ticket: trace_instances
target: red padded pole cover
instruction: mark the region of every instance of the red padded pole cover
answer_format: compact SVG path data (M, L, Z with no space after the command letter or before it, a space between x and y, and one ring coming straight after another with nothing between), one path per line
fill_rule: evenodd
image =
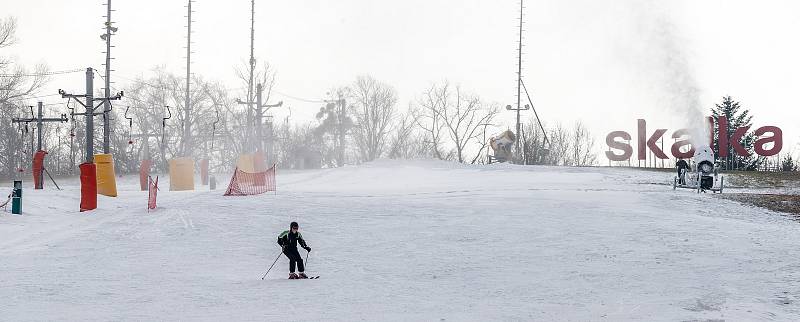
M80 171L81 191L80 211L82 212L96 209L97 203L97 193L96 170L96 165L93 163L82 163L79 167Z
M46 151L40 150L35 153L33 160L33 165L32 167L33 173L34 189L43 189L43 177L42 179L43 171L43 163L45 155L48 154Z

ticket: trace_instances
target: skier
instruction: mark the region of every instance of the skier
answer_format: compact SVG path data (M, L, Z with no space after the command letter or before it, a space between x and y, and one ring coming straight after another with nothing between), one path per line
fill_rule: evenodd
M679 159L676 163L677 173L678 171L679 184L684 185L686 184L685 172L688 171L689 167L688 163L684 160L683 159Z
M304 272L304 264L301 256L298 251L297 246L298 242L306 251L310 252L311 248L307 246L305 241L299 231L299 226L297 222L290 222L290 229L281 233L278 237L277 242L283 248L283 253L289 260L289 271L290 269L289 279L305 279L309 277ZM299 275L295 274L295 267L296 265Z

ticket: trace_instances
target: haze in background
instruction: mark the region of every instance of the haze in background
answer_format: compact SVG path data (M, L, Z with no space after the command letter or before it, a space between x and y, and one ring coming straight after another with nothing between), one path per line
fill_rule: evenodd
M546 123L584 121L598 140L598 151L605 149L604 135L612 130L635 131L637 117L648 119L648 133L659 126L670 129L667 135L707 112L723 95L731 95L755 115L754 126L775 125L784 129L784 153L798 149L800 109L795 105L794 93L800 86L800 49L795 32L800 29L800 3L789 1L631 1L543 0L527 1L523 74L539 114ZM400 95L399 110L403 110L431 83L447 79L501 106L515 102L518 2L420 0L398 1L260 1L256 2L256 58L270 63L278 71L276 100L287 103L274 114L280 120L291 114L290 122L310 122L321 104L303 101L324 98L328 89L350 83L357 75L369 74L396 87ZM53 70L93 67L102 68L104 44L101 38L105 8L100 1L0 1L3 14L17 17L19 43L8 50L26 64L47 62ZM160 65L179 75L185 72L185 1L114 1L112 17L120 31L113 39L113 61L115 88L124 89L129 80ZM249 52L249 0L222 1L200 0L193 3L193 72L236 89L245 86L235 78L234 67L245 62ZM54 94L59 87L72 92L83 90L83 73L55 76L42 94ZM504 111L497 130L513 128L513 113ZM48 103L60 101L59 97L46 97Z

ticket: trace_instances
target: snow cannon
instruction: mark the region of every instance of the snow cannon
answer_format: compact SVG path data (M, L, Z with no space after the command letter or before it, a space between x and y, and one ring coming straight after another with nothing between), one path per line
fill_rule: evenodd
M722 193L724 182L724 178L718 174L718 169L715 165L714 154L712 149L708 146L700 146L695 151L693 158L695 166L695 173L692 175L686 175L687 181L681 185L679 178L676 176L673 183L673 189L680 188L694 189L699 193L709 191Z
M489 142L490 146L494 152L494 156L489 156L489 162L505 162L511 159L511 150L514 143L516 139L515 135L511 130L507 130L498 135L490 138Z
M700 179L700 188L704 190L712 189L714 182L715 169L714 164L714 155L712 150L707 146L703 146L696 149L693 158L697 168L697 172Z

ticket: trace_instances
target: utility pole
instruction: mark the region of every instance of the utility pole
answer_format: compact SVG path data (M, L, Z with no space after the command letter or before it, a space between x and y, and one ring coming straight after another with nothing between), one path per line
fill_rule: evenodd
M86 75L86 93L84 96L86 103L82 104L85 108L85 113L82 114L86 117L85 121L86 127L85 131L86 139L85 163L93 163L94 149L94 126L93 117L97 114L94 112L93 83L93 68L87 68ZM76 102L81 103L76 97ZM64 97L64 93L62 93L62 98Z
M236 99L237 103L240 104L247 105L249 110L251 105L255 105L255 121L256 125L255 130L255 140L251 143L253 144L252 148L258 152L263 152L263 133L262 129L263 125L263 118L270 108L282 106L283 102L281 101L271 105L262 103L263 99L263 89L262 84L258 83L256 89L256 101L241 101L240 99ZM273 136L271 132L269 136ZM270 153L271 151L271 145L270 147ZM272 157L268 155L267 157Z
M26 123L36 122L37 126L37 151L42 149L43 123L52 122L67 122L68 120L66 114L62 114L60 118L43 118L43 102L39 101L38 104L38 112L36 117L26 118L12 118L12 123Z
M104 93L105 97L111 97L110 89L111 83L110 79L111 67L111 37L117 30L117 28L112 26L111 15L112 10L111 7L111 0L107 0L106 4L107 8L105 27L105 33L100 36L106 43L105 77L105 86ZM103 153L108 154L110 153L110 134L112 125L111 120L111 114L110 114L112 107L109 100L104 101L103 120L104 124L103 131Z
M74 99L85 108L85 113L71 113L72 116L79 115L85 116L86 132L86 149L84 162L89 163L93 163L94 149L94 126L93 117L97 115L102 115L105 113L98 113L94 111L100 106L94 106L94 101L101 101L101 105L109 104L111 100L118 100L122 98L123 92L118 93L112 97L105 97L95 98L93 95L93 70L91 67L86 69L86 94L69 94L59 88L58 93L64 98ZM85 100L85 104L78 99L83 97Z
M36 151L32 151L32 155L35 155L37 151L41 151L42 149L43 123L50 122L57 122L62 123L68 121L66 114L62 114L59 118L44 118L43 107L43 102L39 101L38 104L38 112L36 117L26 118L12 118L12 123L24 123L37 122L37 147ZM37 190L44 186L43 185L44 177L42 172L46 171L45 170L44 166L38 176L39 180L36 184Z
M255 0L251 0L251 19L250 42L249 74L248 84L247 101L246 126L247 135L246 138L251 139L253 131L252 126L253 120L252 113L253 91L254 76L254 72L256 61L254 57L254 4ZM246 142L244 146L248 146L254 142Z
M256 91L257 91L256 101L255 122L255 143L254 141L256 151L263 152L263 143L262 118L263 114L262 97L262 84L258 83Z
M521 96L522 78L521 74L522 68L522 52L523 30L523 0L520 0L519 25L518 57L517 85L516 108L514 108L510 105L505 106L507 110L511 110L516 112L516 131L515 146L516 154L520 154L520 132L521 124L520 111L527 110L531 107L526 104L525 107L521 107Z
M192 11L192 0L188 0L187 11L187 45L186 47L187 51L186 56L186 90L185 95L184 118L184 133L183 137L184 143L184 151L188 157L191 153L191 133L190 110L190 99L191 65L191 31L192 17L191 19Z

